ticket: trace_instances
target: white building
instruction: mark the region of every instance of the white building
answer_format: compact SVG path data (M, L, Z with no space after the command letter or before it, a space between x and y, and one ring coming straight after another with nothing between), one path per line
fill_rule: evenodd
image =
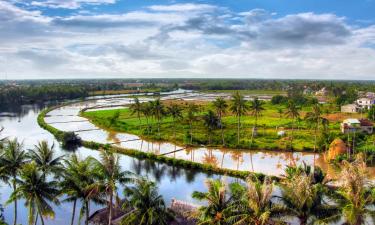
M375 99L369 98L359 98L356 102L356 103L360 108L365 109L370 109L373 104L374 106L375 102Z
M358 106L355 104L349 104L341 106L341 112L346 113L356 113L358 110Z
M362 132L369 134L372 134L373 132L373 123L367 119L360 119L350 118L352 119L347 119L342 122L340 128L341 128L341 132L345 134L347 133Z

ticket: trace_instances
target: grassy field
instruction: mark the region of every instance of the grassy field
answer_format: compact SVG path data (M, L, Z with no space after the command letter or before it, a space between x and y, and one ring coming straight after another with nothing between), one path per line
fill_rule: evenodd
M201 92L210 93L229 93L234 94L232 93L239 92L240 94L247 95L285 95L287 94L286 91L274 90L206 90Z
M240 146L237 145L237 118L230 113L226 113L223 118L226 147L234 148L253 149L290 150L291 131L293 123L293 120L278 112L279 107L285 112L285 106L273 105L268 102L262 106L266 109L262 112L262 116L258 118L258 134L251 144L252 128L255 122L255 117L248 115L242 117L241 136ZM140 122L136 115L132 115L128 108L122 109L84 112L83 115L97 125L104 128L139 135L145 138L174 142L185 145L190 143L189 123L184 119L174 122L171 117L164 117L161 123L160 134L157 131L157 121L153 119L148 120L150 128L149 130L146 119L142 116ZM314 130L302 118L296 121L294 127L293 150L300 151L310 151L314 149ZM199 102L201 110L193 124L193 145L208 145L208 139L207 131L204 125L202 116L206 113L208 109L212 109L211 103L203 102ZM346 138L340 132L340 122L346 118L358 117L361 115L355 114L346 114L335 111L336 107L325 105L323 111L329 110L332 113L323 115L330 121L328 128L331 139L337 137ZM222 130L218 129L213 132L211 145L222 147L221 131ZM300 112L301 118L308 112L311 111L311 107L303 107ZM281 130L286 131L286 136L280 138L276 133ZM111 120L117 112L119 112L119 117L115 121ZM183 106L188 103L184 101L176 101ZM163 102L166 106L174 101Z

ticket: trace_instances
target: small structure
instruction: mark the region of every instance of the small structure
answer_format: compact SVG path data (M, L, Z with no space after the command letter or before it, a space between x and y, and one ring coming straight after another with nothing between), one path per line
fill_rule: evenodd
M304 95L309 95L313 94L313 90L309 87L305 87L304 91L303 92Z
M375 102L375 99L371 98L358 98L360 99L356 100L356 104L357 104L359 108L364 109L370 109L373 104L374 106Z
M341 127L341 132L345 134L350 133L359 132L363 132L368 134L372 134L373 132L373 123L367 119L345 119L341 124L340 129Z
M328 95L328 91L325 86L324 88L323 86L323 88L316 92L315 91L315 95L320 96L324 96Z
M347 147L344 141L339 138L336 138L330 145L328 152L326 154L326 160L329 161L336 159L336 157L340 155L348 153L347 152Z
M341 112L346 113L356 113L358 109L357 105L355 104L349 104L341 106Z

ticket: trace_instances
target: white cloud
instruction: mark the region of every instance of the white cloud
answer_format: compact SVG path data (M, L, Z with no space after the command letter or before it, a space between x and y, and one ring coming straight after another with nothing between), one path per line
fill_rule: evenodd
M37 0L31 2L31 5L41 7L57 8L61 8L74 9L81 8L82 5L92 5L109 4L113 4L117 1L115 0Z
M216 6L200 4L184 4L151 6L142 10L116 14L87 14L56 17L43 15L41 11L24 9L0 0L0 70L19 78L94 77L176 77L182 76L201 77L229 77L302 78L367 79L373 79L375 70L375 51L375 25L371 25L359 27L351 26L346 19L330 14L300 13L280 17L261 9L252 10L248 12L236 13ZM80 4L93 3L110 3L110 1L96 1L73 1Z

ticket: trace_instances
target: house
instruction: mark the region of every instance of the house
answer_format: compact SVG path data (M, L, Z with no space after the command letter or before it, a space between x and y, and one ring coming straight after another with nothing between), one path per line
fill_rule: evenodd
M355 104L349 104L341 106L341 112L346 113L356 113L358 110L358 106Z
M328 91L325 86L324 88L323 86L323 88L316 92L315 91L315 95L320 96L324 96L328 95Z
M358 98L360 99L356 100L356 104L360 107L358 108L365 109L370 109L373 104L374 106L375 102L375 99L373 98Z
M341 132L345 134L350 133L359 132L363 132L368 134L372 134L373 132L373 123L367 119L347 119L343 121L340 126L341 130Z
M309 87L305 87L304 91L303 92L304 95L309 95L313 94L313 90Z
M367 92L365 95L366 97L371 99L375 99L375 93L373 92Z

